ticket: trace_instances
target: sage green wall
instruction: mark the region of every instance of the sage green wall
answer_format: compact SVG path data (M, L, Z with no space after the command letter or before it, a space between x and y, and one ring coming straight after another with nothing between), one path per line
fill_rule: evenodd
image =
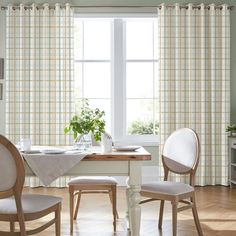
M147 6L154 6L159 4L163 2L171 4L177 2L181 4L186 4L190 2L195 4L199 4L203 2L206 4L216 3L214 4L223 4L225 3L231 5L236 5L236 0L232 0L216 1L212 0L208 1L196 0L189 0L185 1L185 0L174 1L152 0L78 0L52 0L54 1L44 0L29 1L19 0L2 0L0 5L15 4L19 4L21 3L30 4L34 2L39 4L47 2L51 4L57 3L63 3L68 2L73 5L100 6L134 6L138 5ZM236 122L236 61L236 6L235 10L231 11L231 122ZM5 12L0 10L0 57L5 57ZM5 104L4 100L0 102L0 133L4 133L5 123L4 125ZM153 155L153 161L145 163L148 165L156 165L158 158L158 147L149 147L147 148Z

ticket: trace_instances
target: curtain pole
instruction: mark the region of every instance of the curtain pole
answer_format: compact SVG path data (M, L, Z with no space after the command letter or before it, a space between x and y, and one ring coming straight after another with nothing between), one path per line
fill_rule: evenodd
M71 5L72 8L157 8L161 9L162 7L162 5L150 6L99 6L75 6ZM233 10L235 6L231 5L227 7L229 10ZM2 10L5 10L9 7L5 6L0 6L1 11ZM200 7L199 5L195 5L194 7L193 5L193 9L200 9ZM217 5L219 6L215 6L215 9L222 9L222 5ZM167 8L173 8L176 6L174 5L166 5ZM19 9L21 7L18 5L14 6L13 4L13 8L15 9ZM180 4L180 8L183 9L188 9L188 6L181 6ZM25 9L30 9L33 7L31 6L27 6L26 4ZM209 5L204 8L206 9L210 9L210 7ZM40 9L44 7L40 6L40 5L36 7ZM52 6L48 8L50 8L54 9L56 7L52 7Z

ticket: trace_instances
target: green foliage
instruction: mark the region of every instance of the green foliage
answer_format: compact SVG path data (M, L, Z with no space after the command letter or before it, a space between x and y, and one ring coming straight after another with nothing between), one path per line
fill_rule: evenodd
M227 126L226 131L227 132L236 131L236 125L234 124Z
M155 127L154 129L154 125L152 121L146 121L148 122L137 120L132 123L128 129L128 133L132 135L140 135L157 134L159 131L159 126L158 122L155 122Z
M90 108L88 99L83 99L82 102L82 107L80 113L73 116L68 125L64 128L64 132L65 134L71 131L72 131L74 136L74 140L76 139L78 135L84 134L88 134L90 132L92 133L96 141L100 141L101 139L101 134L106 131L105 130L105 122L104 118L105 112L97 108L93 109Z

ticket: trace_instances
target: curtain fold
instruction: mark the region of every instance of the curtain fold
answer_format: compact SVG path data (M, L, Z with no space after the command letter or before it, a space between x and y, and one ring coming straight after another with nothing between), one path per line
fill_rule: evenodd
M20 4L20 9L16 9L11 5L8 6L6 18L6 119L6 134L10 140L16 143L23 137L31 138L33 145L65 145L70 143L69 136L64 135L63 130L66 124L69 120L74 110L72 104L73 86L73 10L69 4L61 5L57 4L52 8L48 4L44 4L38 8L36 4L33 4L31 9L25 7L24 4Z
M180 8L179 4L175 4L175 8L167 8L164 3L160 10L158 8L160 44L159 42L160 56L160 77L159 81L160 93L160 150L169 134L178 128L187 127L194 129L199 135L201 146L201 156L196 178L196 185L213 185L217 184L228 185L228 156L227 135L225 131L226 126L230 123L230 10L227 9L227 5L222 5L222 9L216 9L214 4L210 5L208 10L204 4L199 5L199 9L193 8L193 4L188 4L188 9ZM171 179L180 180L174 174ZM163 169L161 166L160 170L163 178ZM186 180L183 176L182 180Z

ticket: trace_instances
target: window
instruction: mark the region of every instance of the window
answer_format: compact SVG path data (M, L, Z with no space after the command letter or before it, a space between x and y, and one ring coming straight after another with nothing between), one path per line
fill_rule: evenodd
M158 131L158 107L157 86L158 72L157 35L157 22L156 18L130 18L121 17L113 18L76 17L75 20L75 73L76 105L77 109L79 108L80 100L84 98L88 98L92 107L98 107L106 112L106 130L112 134L116 141L136 141L139 137L142 140L152 141L156 139L156 135Z

